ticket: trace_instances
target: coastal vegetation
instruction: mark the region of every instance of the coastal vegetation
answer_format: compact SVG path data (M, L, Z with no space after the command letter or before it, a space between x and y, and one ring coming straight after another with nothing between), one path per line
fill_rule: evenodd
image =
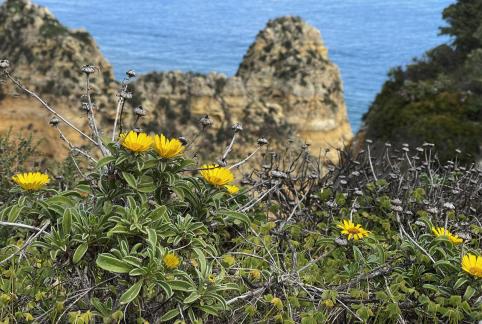
M137 74L129 69L123 82L116 83L96 65L87 64L58 70L69 71L69 82L77 81L77 87L54 103L69 99L80 88L80 110L66 110L73 118L41 98L44 80L39 79L31 86L18 78L14 61L0 60L0 80L21 95L28 94L32 106L52 114L49 122L42 126L52 131L69 153L63 163L44 158L38 153L39 136L20 138L9 134L0 138L0 324L19 323L304 323L473 323L482 320L482 172L473 161L480 128L478 73L474 67L481 44L474 26L480 23L478 2L461 0L443 12L450 25L442 31L454 36L454 43L429 52L426 60L393 72L366 118L369 136L398 129L397 137L379 135L383 143L365 139L359 149L317 150L288 136L280 136L278 146L253 130L264 126L235 123L206 114L188 119L196 121L194 136L184 136L167 121L162 128L148 119L143 103L148 99L169 106L156 90L186 77L175 73L147 75L142 87L128 87ZM214 79L216 88L223 89L230 83L231 100L245 84L238 79L187 74L188 80L199 89L189 93L190 108L201 107ZM285 42L280 48L250 49L246 58L256 69L241 66L239 74L257 85L266 60L256 58L267 53L297 52ZM319 64L325 64L326 55L315 32L296 18L285 18L270 22L269 27L283 39L294 25L309 30L319 49ZM343 108L335 66L328 65L333 92L328 94ZM41 32L47 37L63 37L71 33L55 24ZM116 107L108 125L99 114L103 112L97 100ZM103 81L104 93L114 92L117 97L95 96L94 79ZM281 62L290 73L281 76L302 84L306 78ZM36 8L22 0L14 11ZM56 78L47 80L48 88L57 88ZM434 127L446 126L444 133L435 135ZM278 105L266 105L273 116ZM71 132L83 140L78 143L71 140ZM134 109L126 109L130 100L137 101ZM411 125L420 125L414 138ZM221 140L213 140L212 127ZM270 86L279 86L276 78ZM410 125L400 126L403 119Z
M477 0L460 0L445 9L442 15L449 25L440 29L441 34L451 36L451 44L444 44L428 51L421 59L417 59L405 68L398 67L389 72L389 78L376 98L369 111L364 117L367 138L376 139L381 147L386 140L397 144L407 143L420 146L425 140L434 143L439 149L439 158L445 161L450 160L457 149L464 151L462 159L468 162L480 159L482 143L482 76L481 72L482 60L482 3Z

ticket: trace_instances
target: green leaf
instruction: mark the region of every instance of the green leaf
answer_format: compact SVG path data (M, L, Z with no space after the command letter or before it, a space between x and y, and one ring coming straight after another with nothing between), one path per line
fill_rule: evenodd
M179 314L180 313L178 308L175 308L165 313L160 319L161 322L166 322L177 317Z
M476 292L476 290L471 286L467 286L466 290L464 294L463 299L468 300L469 300L473 297Z
M13 206L8 214L8 216L7 218L9 222L15 222L21 213L21 212L24 208L24 206L14 205L16 206Z
M201 296L197 291L193 291L189 296L184 299L183 303L186 304L190 304L201 298Z
M454 289L457 289L464 285L464 284L469 281L465 278L462 277L458 279L454 285Z
M200 271L205 278L207 275L207 264L206 259L203 252L199 249L198 248L194 248L195 253L197 254L200 267Z
M137 189L137 183L135 177L131 174L127 172L122 172L123 178L125 179L129 186L135 189Z
M142 176L138 185L138 191L145 193L149 193L155 191L157 188L153 181L152 177L148 176Z
M73 263L75 264L79 262L83 257L88 249L88 243L83 243L77 247L74 253L73 258Z
M166 293L166 297L169 298L173 295L173 291L168 283L164 281L159 281L158 284L164 291Z
M63 233L64 235L69 233L71 232L72 218L72 213L70 209L66 209L63 214L62 223L62 227Z
M96 168L99 169L100 169L106 165L116 160L116 157L112 156L108 156L101 158L97 163Z
M226 209L224 209L220 211L221 214L225 216L227 220L236 221L238 221L248 226L250 225L250 220L248 216L244 213L239 212Z
M101 268L107 271L117 273L128 273L132 268L130 265L116 258L112 255L107 253L103 253L98 256L96 260L96 264Z
M192 285L189 282L181 280L172 280L168 282L168 283L171 288L176 291L181 291L188 292L193 290L194 289Z
M140 280L133 285L126 291L124 292L120 298L120 302L121 304L125 304L129 303L137 297L141 290L143 284L143 280Z
M152 247L154 247L156 246L158 241L157 239L157 235L156 230L155 230L151 228L149 229L147 229L148 235L148 241Z

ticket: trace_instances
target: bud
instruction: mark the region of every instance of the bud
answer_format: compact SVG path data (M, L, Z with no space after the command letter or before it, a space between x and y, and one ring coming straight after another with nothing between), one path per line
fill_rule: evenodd
M274 178L284 178L284 179L288 178L287 174L283 172L279 171L272 171L271 173Z
M200 119L200 122L203 128L203 129L212 126L213 122L209 117L210 116L206 115Z
M60 121L58 117L56 116L52 116L52 117L49 122L50 125L54 127L56 127L59 123Z
M242 125L239 123L235 123L232 127L232 131L233 129L235 133L241 132L243 129Z
M94 73L96 68L94 67L96 66L90 65L85 65L81 67L81 72L82 72L88 75L89 74L90 74Z
M86 102L82 102L81 105L81 109L84 111L88 112L90 111L90 107L88 103Z
M10 64L8 60L0 60L0 67L1 69L5 69L9 68Z
M224 159L218 159L217 162L218 165L222 167L224 167L228 164L227 163Z
M132 92L122 90L120 93L120 97L124 98L125 99L131 99L132 97Z
M127 71L126 74L128 78L132 78L136 76L136 72L133 70L131 69Z
M134 113L139 117L142 117L146 115L146 113L142 106L139 106L134 109Z
M266 138L262 137L260 138L258 138L257 143L258 145L263 146L261 145L266 145L268 144L268 140Z
M188 143L187 139L183 136L179 136L181 137L178 137L178 140L183 144L181 145L186 146Z

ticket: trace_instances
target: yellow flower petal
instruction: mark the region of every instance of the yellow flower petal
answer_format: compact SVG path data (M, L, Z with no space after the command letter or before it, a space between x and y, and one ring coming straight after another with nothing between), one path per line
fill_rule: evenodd
M131 151L136 153L148 151L151 146L153 142L153 138L145 133L139 133L132 131L128 132L130 133L120 135L120 142L122 146Z
M50 180L48 175L43 173L37 172L29 172L25 173L17 174L12 177L12 180L19 185L22 189L27 190L38 190L44 187Z
M166 158L173 158L178 156L182 154L185 148L185 146L179 140L174 138L170 140L166 138L163 134L159 135L155 135L154 140L154 149L161 157Z
M212 164L214 165L203 165L200 172L203 178L209 183L216 186L224 186L228 184L234 180L234 176L232 172L228 169L221 167L218 165Z

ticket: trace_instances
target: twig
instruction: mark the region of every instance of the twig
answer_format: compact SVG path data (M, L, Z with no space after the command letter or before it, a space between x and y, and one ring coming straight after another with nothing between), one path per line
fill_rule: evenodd
M247 157L243 160L229 167L229 169L232 169L238 167L243 164L247 162L251 157L255 155L260 148L259 145L254 152L253 152Z
M37 233L32 236L23 244L21 248L6 258L1 261L0 260L0 265L4 264L5 263L16 255L23 251L24 250L30 245L32 244L35 239L43 233L50 223L50 221L47 221L39 230Z
M18 223L6 222L0 221L0 225L5 226L10 226L22 228L29 229L37 231L39 231L42 229L40 228L24 224Z
M35 93L31 91L24 86L17 80L11 76L8 72L5 72L5 75L21 89L28 94L36 99L50 112L56 116L80 134L93 143L97 146L97 142L89 136L83 132L69 121L62 116L53 109L43 100Z

